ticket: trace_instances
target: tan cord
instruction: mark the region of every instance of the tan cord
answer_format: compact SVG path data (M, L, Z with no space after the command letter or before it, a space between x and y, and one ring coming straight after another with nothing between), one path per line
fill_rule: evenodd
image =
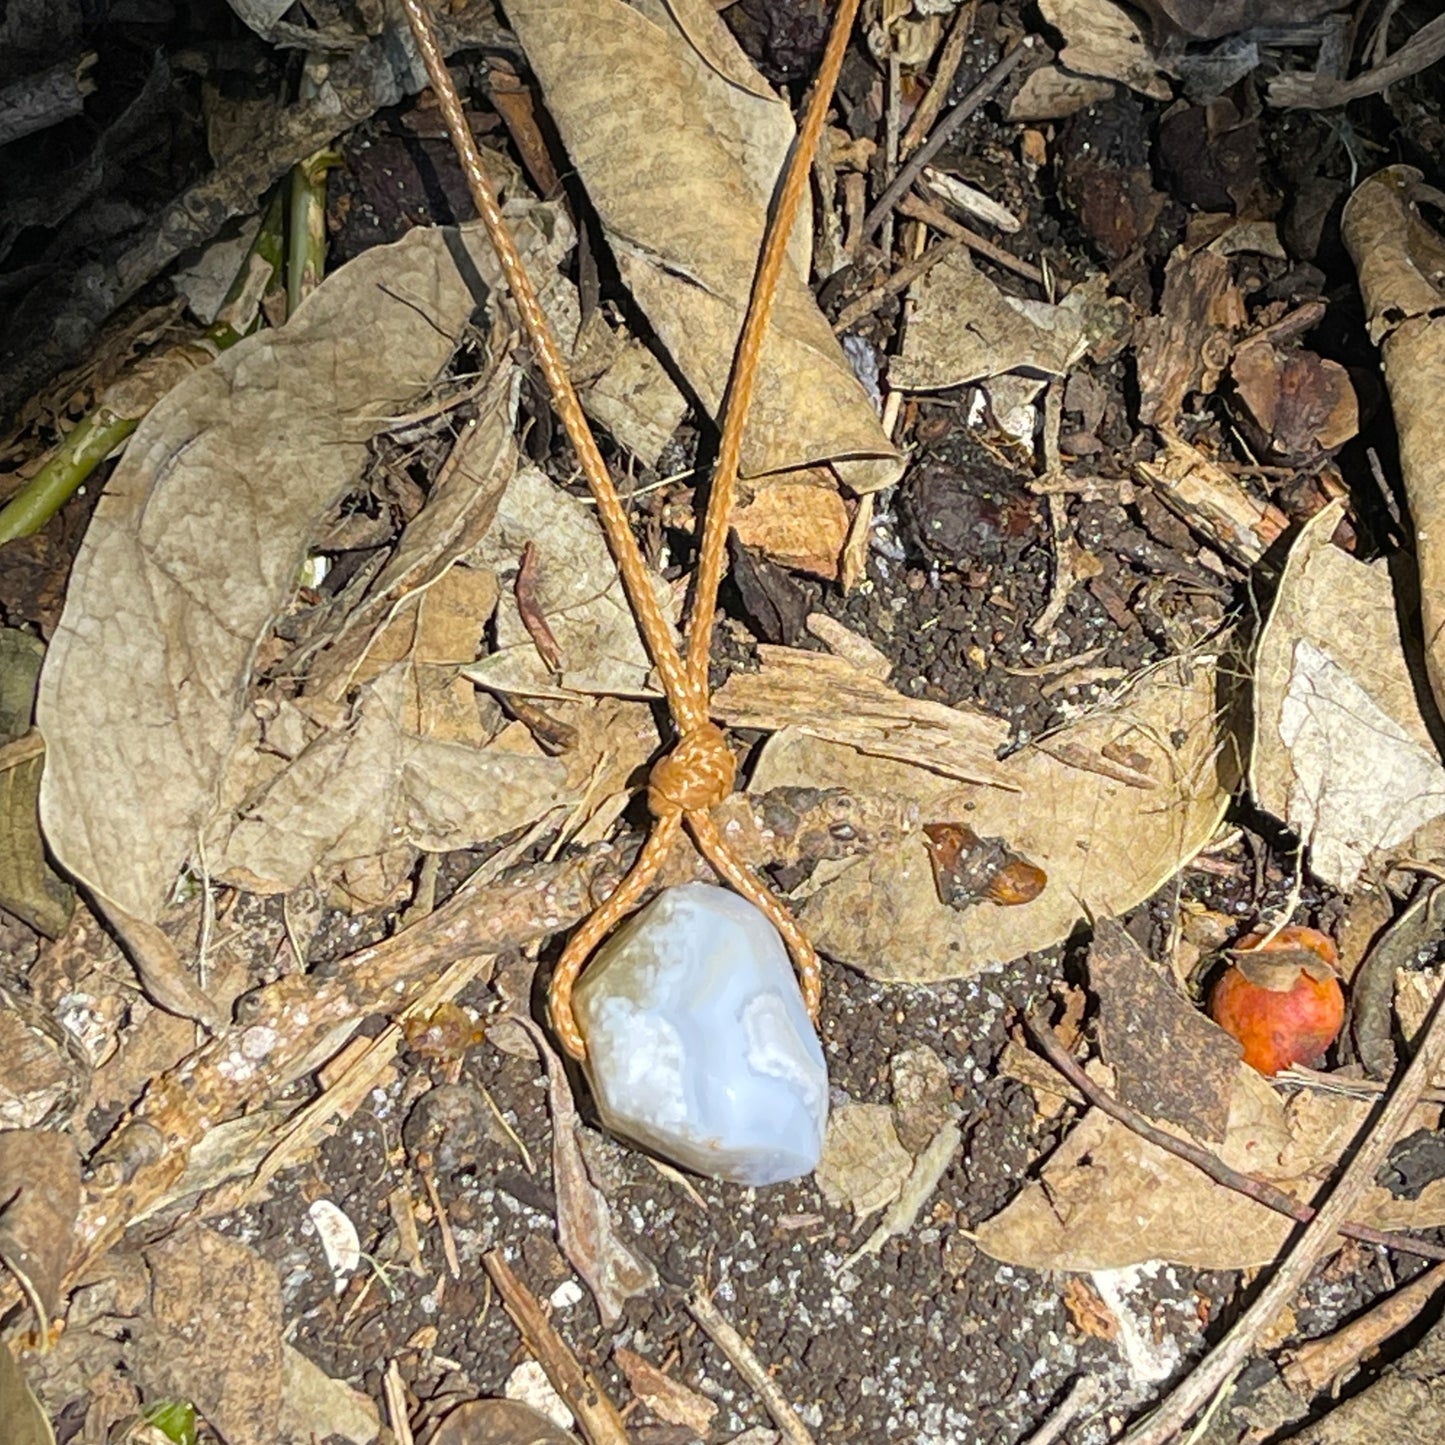
M708 661L744 425L756 383L758 363L791 233L859 2L840 0L818 78L779 190L739 341L726 399L723 431L700 544L687 658L679 653L651 585L650 575L583 412L547 320L505 222L441 52L424 0L401 0L475 204L505 274L524 329L551 391L553 406L574 447L643 638L661 681L679 741L652 767L647 798L654 822L628 875L569 939L553 975L548 996L553 1025L563 1046L575 1059L585 1058L585 1042L575 1021L571 991L589 956L639 900L656 877L684 821L697 848L723 881L761 910L778 929L794 962L809 1012L816 1018L821 988L818 958L807 938L774 894L739 861L712 821L710 811L732 791L737 764L723 732L709 721Z

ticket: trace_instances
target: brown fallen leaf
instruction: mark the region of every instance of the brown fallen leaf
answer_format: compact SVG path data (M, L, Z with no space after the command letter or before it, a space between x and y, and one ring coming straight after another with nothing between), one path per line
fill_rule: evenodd
M581 1127L563 1065L542 1030L525 1015L513 1014L507 1016L526 1031L542 1056L546 1070L548 1102L552 1120L553 1154L553 1183L556 1195L558 1242L565 1256L593 1293L604 1328L610 1328L620 1317L625 1300L656 1288L659 1279L651 1264L633 1252L615 1233L607 1200L588 1174L576 1133Z
M909 289L915 306L900 354L889 367L890 383L906 391L937 390L1023 368L1060 376L1086 345L1081 300L1049 306L1011 298L977 268L964 249L946 255Z
M218 784L243 726L251 657L290 594L310 537L334 500L352 485L366 460L370 438L432 385L477 304L448 249L459 233L417 228L395 246L376 248L329 276L287 327L246 338L205 371L188 376L150 411L107 484L72 572L67 604L43 669L36 714L49 748L40 804L47 840L61 863L103 899L143 925L152 922L209 818ZM474 268L495 296L504 290L489 244L479 228L459 232ZM536 262L548 253L537 229L523 223L522 244Z
M848 1103L830 1111L822 1156L815 1175L818 1188L830 1205L849 1204L858 1222L895 1201L913 1165L912 1157L899 1141L891 1109L888 1105Z
M1273 457L1287 460L1308 459L1339 448L1359 431L1359 411L1355 391L1343 366L1304 349L1284 350L1266 339L1255 339L1237 348L1229 368L1238 395L1254 421L1262 451Z
M1087 1271L1122 1268L1156 1258L1201 1269L1239 1269L1274 1261L1296 1227L1295 1221L1213 1181L1195 1166L1156 1146L1094 1109L1085 1115L1042 1168L1038 1181L1027 1185L1003 1211L976 1227L978 1246L993 1257L1030 1268ZM1311 1203L1317 1198L1334 1168L1353 1147L1372 1115L1374 1102L1323 1096L1302 1097L1287 1107L1265 1079L1240 1064L1225 1139L1215 1151L1228 1165L1262 1178ZM1384 1186L1372 1186L1353 1218L1379 1228L1430 1228L1445 1220L1445 1179L1429 1184L1415 1201L1396 1199ZM1439 1114L1435 1106L1422 1106L1415 1116L1424 1126Z
M288 892L316 872L327 873L407 844L434 852L474 845L535 821L552 808L575 799L564 761L424 737L409 730L404 721L413 669L402 662L362 688L353 727L321 735L249 800L234 823L221 823L208 840L207 853L214 875L257 892Z
M570 157L601 218L621 275L671 355L714 417L722 401L763 235L766 211L794 130L787 105L773 96L709 3L685 0L644 12L619 0L514 0L508 12ZM791 266L784 267L771 331L763 346L760 381L743 446L742 472L750 477L825 462L855 491L873 491L896 480L902 466L807 284L807 222L795 228Z
M1046 20L1064 35L1065 45L1060 57L1061 63L1076 74L1117 80L1155 100L1168 100L1173 93L1168 81L1161 71L1134 15L1111 0L1041 0L1040 8Z
M61 1305L63 1280L72 1249L80 1198L80 1160L70 1137L49 1131L23 1129L0 1132L0 1263L18 1281L36 1317L36 1330L45 1339Z
M132 1324L131 1369L146 1398L189 1399L229 1445L274 1445L281 1410L284 1323L280 1287L274 1268L245 1244L204 1228L191 1228L145 1251L151 1278L150 1309ZM226 1309L216 1309L216 1301L225 1300Z
M1176 1125L1200 1141L1211 1143L1224 1139L1228 1124L1231 1098L1241 1055L1241 1047L1189 1000L1114 920L1097 921L1088 959L1089 981L1100 1002L1100 1039L1102 1059L1115 1071L1115 1092L1122 1101L1154 1120Z
M1081 918L1114 916L1147 897L1208 842L1223 815L1237 774L1230 720L1219 709L1217 661L1198 656L1147 672L1112 706L1101 708L995 765L1004 786L964 785L941 775L940 764L912 766L806 736L806 724L771 738L755 765L750 792L783 786L844 787L863 795L914 803L925 816L965 816L979 833L1000 838L1044 870L1049 883L1032 902L1005 908L986 902L961 914L939 901L925 842L916 832L815 876L797 907L819 950L874 977L902 982L971 976L982 968L1060 942ZM1110 755L1137 755L1155 788L1140 788L1115 778ZM1064 758L1053 754L1060 740L1071 744Z
M481 687L535 697L569 699L588 692L653 697L651 664L593 508L572 496L533 467L520 468L500 500L494 521L474 556L508 582L497 609L492 652L462 672ZM538 575L534 603L545 619L565 666L558 675L539 654L510 585L528 543L535 545ZM664 616L671 616L673 601L664 580L655 577L654 585Z

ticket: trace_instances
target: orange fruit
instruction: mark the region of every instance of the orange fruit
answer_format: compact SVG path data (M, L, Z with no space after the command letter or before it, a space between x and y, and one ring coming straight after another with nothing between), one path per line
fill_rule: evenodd
M1213 988L1209 1004L1210 1017L1243 1046L1245 1062L1269 1077L1295 1063L1316 1066L1339 1034L1344 1015L1344 998L1337 970L1338 956L1330 937L1311 927L1287 927L1262 946L1260 934L1250 934L1233 951L1234 959Z

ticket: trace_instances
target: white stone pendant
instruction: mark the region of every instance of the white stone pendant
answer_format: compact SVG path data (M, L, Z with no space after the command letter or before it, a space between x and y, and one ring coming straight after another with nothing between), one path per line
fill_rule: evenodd
M750 1186L776 1183L812 1172L819 1160L827 1115L828 1087L825 1060L781 937L756 906L723 888L696 883L667 889L620 928L598 951L574 990L573 1007L587 1046L586 1069L602 1121L609 1130L697 1173Z

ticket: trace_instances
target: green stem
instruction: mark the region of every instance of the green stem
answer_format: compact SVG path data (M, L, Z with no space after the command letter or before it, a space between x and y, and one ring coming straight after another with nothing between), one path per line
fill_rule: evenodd
M137 363L132 372L105 390L92 410L51 453L39 471L0 510L0 544L37 532L69 499L102 461L126 440L153 407L187 370L193 370L236 342L257 325L263 294L282 261L281 200L279 190L269 203L258 232L218 314L199 344L190 341ZM189 360L180 363L182 352Z
M135 430L140 418L119 416L107 407L99 406L80 422L51 454L42 468L0 511L0 546L15 538L33 534L49 520L101 462Z

